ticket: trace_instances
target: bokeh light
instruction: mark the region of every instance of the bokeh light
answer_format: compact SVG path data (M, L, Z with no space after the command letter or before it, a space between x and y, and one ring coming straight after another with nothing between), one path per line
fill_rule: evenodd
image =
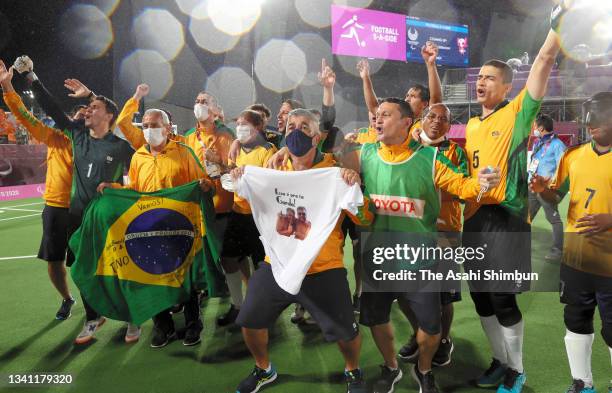
M333 4L347 6L358 8L365 8L369 7L372 2L372 0L333 0Z
M108 16L110 17L114 12L120 2L120 0L87 0L83 2L97 7Z
M564 53L575 61L584 62L611 54L612 46L612 3L608 2L601 3L590 0L584 0L580 1L575 1L571 8L562 17L559 27L559 31L561 46ZM598 12L593 12L595 8Z
M208 0L208 15L216 28L230 35L241 35L251 30L258 20L261 14L261 7L259 1L251 0L236 0L229 2L226 0Z
M119 77L121 86L125 93L131 94L135 89L138 84L145 83L150 86L149 98L155 100L161 100L172 86L173 82L173 76L172 67L168 61L158 52L151 50L145 50L141 49L135 51L124 59L121 63Z
M549 0L542 0L538 1L528 0L510 0L514 8L520 11L523 15L528 15L532 18L548 18L554 5L557 1Z
M439 20L452 23L459 23L459 14L457 10L449 0L420 0L410 7L409 15L417 15L425 19Z
M215 96L224 110L226 121L235 117L247 107L256 102L255 83L251 77L243 69L236 67L221 67L209 77L206 83L205 91L209 92Z
M355 76L359 77L359 72L357 69L357 64L361 59L357 57L349 56L337 56L338 61L343 69L347 72ZM370 67L370 75L374 75L381 69L385 62L385 60L379 59L368 59Z
M236 45L241 36L230 35L217 29L210 18L208 12L208 3L202 2L192 10L190 19L189 28L190 32L198 46L213 53L217 54L226 52L232 49Z
M319 35L311 33L300 33L293 37L291 41L299 47L305 54L307 63L307 72L314 72L316 77L316 73L320 71L321 67L321 61L324 57L327 61L328 65L332 66L332 62L333 58L330 44ZM306 83L306 79L305 81L302 83Z
M63 42L65 47L77 57L85 59L92 59L100 57L109 49L113 42L113 32L111 22L105 13L95 6L82 4L78 4L69 8L62 16L60 22L60 29Z
M139 49L150 49L158 52L167 60L173 60L184 46L184 36L183 27L176 17L166 10L148 8L136 17L133 23L132 34Z
M204 0L175 0L177 5L181 11L182 12L187 15L191 15L194 9L200 5L203 1Z
M295 6L300 17L303 21L310 25L319 28L329 27L331 23L331 0L295 0Z
M307 68L306 57L304 53L297 45L290 41L278 39L272 39L257 51L255 59L255 72L262 85L269 89L278 93L286 92L295 88L301 83L307 72Z

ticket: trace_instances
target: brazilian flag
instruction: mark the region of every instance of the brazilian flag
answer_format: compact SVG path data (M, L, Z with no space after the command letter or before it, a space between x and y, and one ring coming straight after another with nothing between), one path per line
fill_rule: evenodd
M181 186L150 193L141 193L127 189L108 189L91 201L86 210L80 227L71 238L69 244L77 261L71 266L71 275L86 301L99 313L110 318L140 324L173 305L186 300L193 289L208 289L210 296L216 296L223 282L218 262L220 251L220 239L215 228L214 210L211 193L203 193L197 181Z

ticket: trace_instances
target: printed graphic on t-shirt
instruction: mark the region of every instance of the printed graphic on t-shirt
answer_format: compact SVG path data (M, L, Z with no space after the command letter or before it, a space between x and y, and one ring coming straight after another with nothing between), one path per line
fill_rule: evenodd
M278 215L276 226L277 232L283 236L292 237L299 240L304 240L310 231L311 226L311 222L307 220L306 207L300 206L295 209L288 207L284 213L281 211Z
M363 205L363 195L358 185L347 186L340 173L340 168L335 167L285 172L250 166L246 166L243 174L236 184L236 193L250 203L254 220L260 234L260 238L271 263L274 277L280 287L291 294L298 294L303 279L336 225L343 209L357 215L357 207Z

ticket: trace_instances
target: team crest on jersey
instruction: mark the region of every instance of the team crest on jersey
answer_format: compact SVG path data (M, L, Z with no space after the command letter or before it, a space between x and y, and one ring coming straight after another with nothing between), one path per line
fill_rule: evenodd
M111 156L107 156L106 159L106 161L110 163L111 162L113 161L113 157Z
M492 131L491 136L494 137L498 137L502 134L500 133L502 132L496 130Z
M380 215L395 216L413 218L422 219L424 214L425 202L424 200L405 197L370 194L370 197L376 208L376 213Z

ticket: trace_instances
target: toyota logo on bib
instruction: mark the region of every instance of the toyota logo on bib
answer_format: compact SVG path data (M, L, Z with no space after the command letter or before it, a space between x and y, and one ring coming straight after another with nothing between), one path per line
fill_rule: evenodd
M420 219L423 218L425 204L424 200L405 197L392 196L371 194L370 197L376 208L376 213L380 215L394 216L414 218Z

